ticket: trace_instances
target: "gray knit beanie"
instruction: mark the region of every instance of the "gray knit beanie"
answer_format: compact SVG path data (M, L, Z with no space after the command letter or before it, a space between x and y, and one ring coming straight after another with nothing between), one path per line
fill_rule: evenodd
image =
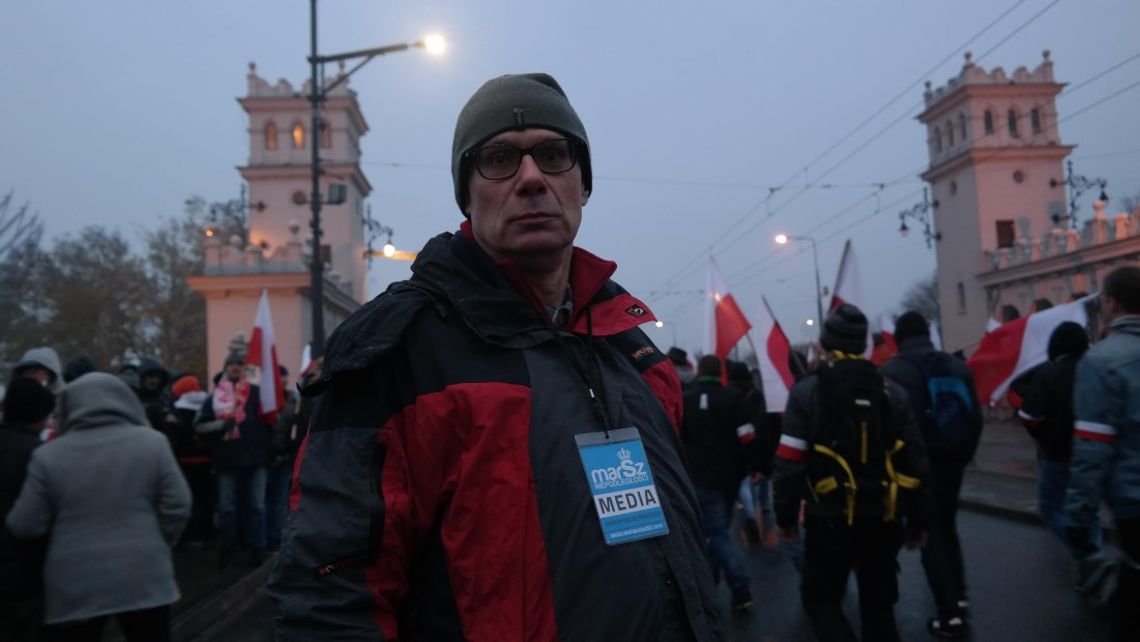
M856 306L849 304L841 304L827 318L821 331L820 342L824 350L836 350L851 354L861 354L866 350L868 325L866 317Z
M471 169L470 163L464 161L464 155L504 131L540 128L555 131L579 142L578 159L582 174L583 185L588 194L592 191L592 177L587 136L583 125L559 84L552 76L543 72L514 75L504 75L486 82L470 98L459 114L453 139L452 168L456 200L462 213L467 217L468 193L468 181Z

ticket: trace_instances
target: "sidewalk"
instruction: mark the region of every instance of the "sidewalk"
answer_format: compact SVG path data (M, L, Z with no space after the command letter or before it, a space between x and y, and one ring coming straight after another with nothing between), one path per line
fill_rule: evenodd
M1016 420L991 420L986 423L978 450L973 462L967 468L959 501L963 508L1032 523L1042 523L1036 511L1037 500L1036 493L1037 462L1034 443L1025 430Z

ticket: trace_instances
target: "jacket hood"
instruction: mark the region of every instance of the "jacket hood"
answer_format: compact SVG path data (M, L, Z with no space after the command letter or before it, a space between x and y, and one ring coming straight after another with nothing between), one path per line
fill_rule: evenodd
M170 373L156 360L149 358L145 358L140 361L137 372L140 380L150 374L158 374L161 378L162 382L160 388L164 387L169 383L170 377Z
M57 381L59 379L61 371L61 363L58 355L55 350L49 347L40 347L27 350L13 370L15 372L31 366L41 366L51 371Z
M1079 356L1089 349L1089 340L1084 327L1076 322L1066 321L1058 325L1050 336L1047 353L1050 361L1054 360L1064 355L1070 355Z
M73 431L113 425L125 425L148 426L148 422L141 404L132 390L116 376L105 373L90 373L79 378L65 389L60 398L60 421L64 434Z

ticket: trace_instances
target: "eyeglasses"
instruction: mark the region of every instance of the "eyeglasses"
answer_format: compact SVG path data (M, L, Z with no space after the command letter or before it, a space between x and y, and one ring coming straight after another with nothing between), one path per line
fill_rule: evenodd
M486 180L505 180L515 175L519 169L524 155L530 155L539 169L545 174L551 175L564 173L572 169L576 164L577 146L575 142L567 139L552 139L540 142L530 147L525 148L504 144L496 144L475 149L465 154L465 158L473 158L478 173Z

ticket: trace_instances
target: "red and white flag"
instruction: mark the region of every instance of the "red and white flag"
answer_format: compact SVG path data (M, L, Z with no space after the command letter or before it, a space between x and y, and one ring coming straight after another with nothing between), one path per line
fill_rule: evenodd
M992 316L990 316L987 321L984 334L988 334L994 331L1000 327L1003 324Z
M261 410L263 417L271 417L284 408L285 402L284 390L281 381L275 346L275 339L267 291L263 290L255 318L254 327L249 345L247 363L258 366Z
M714 260L710 256L708 279L708 286L706 292L706 333L703 353L715 355L724 361L733 347L751 329L751 325L726 287Z
M763 304L756 315L757 324L755 328L760 341L756 347L761 383L767 411L771 413L784 413L790 389L794 383L794 377L790 367L791 349L790 343L772 312L768 302L762 297Z
M830 302L827 312L829 314L842 304L847 303L857 307L866 314L867 313L866 300L852 242L849 238L845 244ZM868 330L865 350L862 356L870 358L873 350L873 342ZM820 320L821 324L826 320Z
M887 313L881 313L879 320L879 332L883 339L883 343L873 347L871 360L875 365L880 366L884 364L896 355L898 351L898 347L895 338L895 325L893 321Z
M1015 378L1047 360L1048 343L1054 329L1063 322L1072 321L1084 326L1088 324L1087 304L1095 300L1098 295L1093 294L1073 302L1056 306L1003 324L983 337L978 348L967 362L973 372L979 397L993 405L1000 399Z

